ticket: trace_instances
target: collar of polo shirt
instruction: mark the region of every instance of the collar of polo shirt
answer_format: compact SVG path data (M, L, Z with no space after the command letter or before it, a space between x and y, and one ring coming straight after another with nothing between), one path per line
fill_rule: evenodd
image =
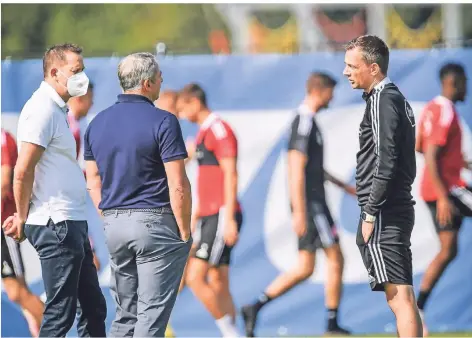
M117 99L117 103L137 102L145 102L150 104L154 106L154 104L151 100L146 97L142 95L136 94L119 94Z
M43 80L40 86L41 90L44 90L53 100L61 109L64 113L68 112L68 107L66 103L51 85L44 81Z

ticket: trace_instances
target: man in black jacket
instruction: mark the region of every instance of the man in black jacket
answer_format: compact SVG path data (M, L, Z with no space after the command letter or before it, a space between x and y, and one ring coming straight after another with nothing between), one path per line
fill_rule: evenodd
M385 292L388 304L396 316L399 336L422 337L422 327L412 285L412 257L410 247L410 239L415 219L414 204L411 189L416 173L415 146L415 121L411 107L400 91L387 77L389 50L384 41L377 37L366 35L353 39L346 47L344 75L348 78L353 89L364 89L363 97L366 102L366 107L359 131L360 150L357 154L356 180L358 200L361 210L358 232L356 241L367 269L372 290Z

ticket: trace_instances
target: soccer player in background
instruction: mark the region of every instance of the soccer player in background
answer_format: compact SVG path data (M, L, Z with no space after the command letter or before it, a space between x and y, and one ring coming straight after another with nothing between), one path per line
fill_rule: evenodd
M159 94L159 98L154 102L155 106L161 109L169 112L173 114L180 120L181 120L183 114L180 113L177 108L178 94L175 90L165 90ZM192 142L187 141L186 145L188 156L183 162L188 163L193 157L195 150ZM179 294L185 286L185 282L187 271L187 264L184 269L183 276L181 282L179 286ZM174 333L169 321L165 334L166 337L174 337ZM193 245L191 250L193 250L195 245Z
M179 111L178 107L179 101L179 96L177 92L173 90L166 90L161 93L159 98L154 102L155 106L159 108L167 111L173 114L180 120L185 119L185 111ZM185 160L186 164L194 158L195 150L195 141L191 138L186 139L186 145L188 156ZM183 288L185 279L183 278L180 290ZM185 277L185 271L184 274Z
M350 194L355 196L355 188L348 185L335 178L324 170L323 157L323 141L321 132L315 120L315 115L327 107L333 96L336 81L326 73L316 72L310 75L306 83L306 96L301 106L296 110L296 114L291 126L288 147L288 177L293 226L295 231L299 238L298 245L299 252L297 265L291 270L278 276L266 289L255 303L241 308L246 328L246 336L253 337L258 313L267 303L283 295L297 285L310 277L314 271L316 251L322 248L326 256L328 264L325 301L327 312L327 322L326 331L330 334L350 334L338 325L337 316L342 290L342 279L344 260L335 223L329 210L326 200L324 183L327 179Z
M461 180L461 169L468 166L462 154L462 137L458 114L455 108L455 103L465 101L467 80L464 68L460 64L448 63L442 67L439 73L442 90L441 94L427 104L421 115L416 147L417 151L424 154L425 162L421 184L421 197L426 203L431 213L440 242L440 250L428 267L423 277L417 301L417 305L422 316L427 301L434 287L451 261L456 257L458 242L458 233L464 218L472 216L472 189ZM428 333L425 323L423 318L423 332L426 337Z
M29 329L33 337L38 337L40 326L42 319L44 306L39 297L31 293L26 284L24 273L24 268L23 261L19 244L12 238L5 236L2 227L1 252L2 268L1 273L2 281L8 298L20 306L28 323ZM2 146L1 155L1 225L9 215L13 215L16 211L12 188L13 172L17 157L17 145L11 134L3 129L1 129Z
M68 102L69 111L68 112L68 123L73 135L76 142L77 156L79 163L84 171L85 176L85 168L83 160L83 151L82 147L83 143L83 137L82 130L85 128L81 128L81 124L83 120L87 115L90 109L93 104L93 83L89 82L87 93L85 95L76 97L72 97ZM93 252L93 258L97 271L101 270L100 269L100 262L95 252L94 246L92 244L92 240L89 236L89 238ZM89 220L89 227L93 227L97 225L91 224L91 220Z
M235 309L229 287L229 271L231 252L238 239L242 218L241 208L237 198L238 177L237 168L237 140L230 126L218 116L210 111L207 104L206 94L198 84L189 84L179 93L178 110L184 112L186 117L190 122L197 123L200 127L196 140L196 156L199 165L198 170L197 186L198 206L194 212L193 227L195 250L189 259L186 283L215 319L217 325L224 337L235 337L239 336L235 323Z
M76 142L77 158L85 176L85 165L83 159L83 136L82 131L86 128L82 124L89 111L93 104L93 91L94 87L92 82L89 82L87 93L83 96L73 97L68 101L68 105L69 109L68 114L68 123ZM103 226L100 224L94 224L94 221L101 222L100 217L92 203L87 203L87 208L92 210L86 210L89 216L88 223L88 227L96 227ZM76 319L79 321L77 327L79 335L87 335L86 330L86 322L80 322L82 310L80 304L78 302ZM98 273L100 270L101 265L95 250L91 236L89 234L89 239L93 255L93 261ZM88 200L91 197L87 196Z
M176 107L178 97L178 93L176 91L170 90L164 90L160 95L158 99L154 102L155 106L161 109L169 112L173 114L178 118L180 117Z

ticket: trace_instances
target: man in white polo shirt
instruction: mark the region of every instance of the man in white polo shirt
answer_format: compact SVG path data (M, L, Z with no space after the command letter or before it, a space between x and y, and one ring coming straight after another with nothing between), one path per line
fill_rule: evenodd
M81 48L72 44L54 45L46 51L43 60L44 80L25 105L21 113L18 126L19 153L14 176L14 194L17 213L7 218L3 225L5 233L20 242L27 237L40 256L43 277L47 298L39 337L65 337L74 322L78 300L82 308L82 315L87 323L84 329L78 333L82 336L105 337L106 302L100 289L92 252L88 238L88 228L85 209L86 185L83 173L76 159L76 143L67 121L67 102L71 97L84 95L87 91L89 80L85 74Z

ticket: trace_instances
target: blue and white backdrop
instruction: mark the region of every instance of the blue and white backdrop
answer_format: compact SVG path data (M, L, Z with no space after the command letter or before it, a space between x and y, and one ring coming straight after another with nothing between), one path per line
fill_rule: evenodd
M244 208L245 222L234 256L231 274L231 288L237 307L253 300L276 275L291 268L296 263L297 241L291 227L287 198L285 157L284 147L293 110L303 98L305 80L311 70L324 70L339 80L331 107L317 116L324 135L327 169L342 179L352 182L355 168L355 157L358 147L357 133L364 106L360 92L352 90L347 81L342 78L343 53L322 53L302 56L184 56L161 60L165 89L177 89L192 81L200 83L207 92L210 106L234 127L240 146L239 170L240 174L239 193ZM345 254L344 293L340 314L342 323L357 333L395 332L394 318L385 302L383 294L370 292L367 276L355 243L355 234L359 211L355 200L327 183L328 201L339 228L342 248ZM324 299L325 259L320 251L315 272L309 280L274 302L261 313L258 334L266 336L281 335L316 335L324 332L325 318ZM435 289L426 312L426 318L431 330L444 331L472 330L472 259L472 222L466 221L461 231L459 254ZM411 104L417 117L425 104L440 92L438 69L447 61L457 61L465 65L472 80L472 50L394 51L391 56L389 76L400 88ZM2 61L1 92L2 126L15 134L18 117L23 105L40 83L42 74L41 60ZM178 298L172 318L172 324L177 336L218 336L218 331L211 317L186 288ZM412 237L412 247L416 289L428 264L440 247L425 204L418 199L418 178L414 186L417 220ZM116 75L118 59L86 58L86 72L95 84L95 102L91 116L114 102L120 90ZM91 207L90 218L91 231L98 254L104 268L99 272L100 282L108 302L108 326L114 314L114 305L109 293L109 278L108 257L100 222ZM2 336L29 336L27 327L17 306L11 303L2 291ZM39 259L28 242L21 245L27 268L27 281L34 293L44 294ZM468 157L472 156L469 127L472 123L472 90L470 85L467 101L459 106L465 140L464 151ZM194 137L197 127L182 120L184 137ZM194 181L196 170L195 163L188 167L190 179ZM417 156L419 173L423 165L423 157ZM464 172L465 179L469 179L469 172ZM77 334L74 327L69 335Z

